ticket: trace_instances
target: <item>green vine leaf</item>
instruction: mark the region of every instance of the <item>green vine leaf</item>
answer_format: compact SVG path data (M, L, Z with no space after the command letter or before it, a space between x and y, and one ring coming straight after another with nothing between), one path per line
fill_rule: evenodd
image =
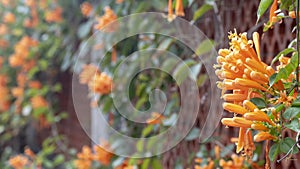
M259 109L265 108L267 106L265 102L262 98L251 98L250 101L256 105Z
M287 124L284 126L296 132L300 132L300 124L298 120L299 119L295 119L293 120L288 124Z
M261 1L258 8L257 13L257 19L256 24L260 19L261 17L266 11L270 6L272 4L273 0L261 0Z

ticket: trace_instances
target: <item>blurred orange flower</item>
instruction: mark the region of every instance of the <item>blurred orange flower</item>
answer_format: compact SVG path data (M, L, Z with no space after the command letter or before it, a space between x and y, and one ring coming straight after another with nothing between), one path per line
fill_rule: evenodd
M100 30L107 32L112 32L116 30L117 29L117 25L115 24L111 24L109 23L111 23L117 19L117 16L111 8L107 6L107 7L104 8L105 13L104 14L103 16L97 18L97 22L99 22L95 25L95 29ZM110 24L110 25L104 29L103 28L108 25L109 24Z
M24 92L24 88L20 87L14 87L16 88L12 88L12 95L15 97L19 97L23 96Z
M166 118L161 114L156 112L152 112L151 117L151 118L147 120L147 123L150 124L159 124Z
M77 154L77 158L79 158L74 161L74 163L76 168L79 169L89 169L91 166L93 158L92 150L87 146L83 146L81 152Z
M88 2L83 2L85 3L81 4L81 12L83 15L88 17L89 16L90 16L93 10L93 6Z
M35 96L30 99L32 106L34 109L43 107L47 107L48 105L47 101L41 96Z
M5 35L6 34L8 30L6 25L4 24L0 24L0 35Z
M113 83L112 79L109 76L103 72L99 74L95 74L94 79L88 83L88 84L90 91L92 91L96 93L103 94L108 94L112 91Z
M15 156L9 159L9 164L15 169L24 169L26 166L27 165L29 164L29 161L27 157L22 155L19 155Z
M0 39L0 48L4 48L8 47L9 43L9 42L3 39Z
M116 3L119 4L123 3L124 0L116 0Z
M108 142L102 141L101 146L96 145L95 147L94 145L94 149L95 153L93 157L94 160L97 161L103 165L107 166L108 165L110 164L111 159L113 155L110 151L109 153L110 147L110 146Z
M96 74L100 74L99 70L98 69L95 65L89 64L90 65L85 65L84 64L83 69L79 76L79 80L81 84L88 84L92 79L95 75Z
M3 18L3 22L6 23L14 23L16 19L14 14L9 12L10 13L6 13Z
M61 22L63 20L62 15L62 8L60 7L56 7L55 9L50 11L46 11L45 16L45 20L50 23L53 22Z
M40 89L42 85L41 84L39 81L30 81L28 84L29 88L38 89Z

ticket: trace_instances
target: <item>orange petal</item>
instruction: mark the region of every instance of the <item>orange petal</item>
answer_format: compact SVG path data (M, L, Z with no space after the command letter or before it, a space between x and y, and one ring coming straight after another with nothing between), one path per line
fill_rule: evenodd
M276 138L276 137L272 135L267 132L260 132L254 136L254 141L256 142L260 142L266 140L275 140Z
M247 100L246 99L243 103L243 106L247 108L248 110L253 111L258 108L255 106L257 105L254 105L251 101Z
M244 114L248 111L247 109L243 108L243 107L236 104L228 103L224 102L226 103L223 103L223 108L228 111L231 112L243 115Z
M246 128L241 127L239 131L239 137L236 150L236 153L239 153L243 148L245 143L244 142L245 139L243 138L245 138Z
M259 33L258 32L254 32L253 35L253 40L254 44L258 57L259 61L261 61L260 50L260 40Z

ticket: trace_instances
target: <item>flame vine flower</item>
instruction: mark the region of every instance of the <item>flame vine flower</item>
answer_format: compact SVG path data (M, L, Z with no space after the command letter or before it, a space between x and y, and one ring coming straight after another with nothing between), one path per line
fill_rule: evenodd
M246 32L239 34L235 31L234 33L229 33L230 49L220 49L217 59L216 74L219 78L218 86L222 91L222 97L225 101L223 108L227 111L233 113L235 117L227 118L223 118L221 121L224 126L239 128L239 135L236 141L236 153L241 153L251 161L255 147L254 142L272 141L277 145L287 141L289 145L288 148L293 148L290 143L294 142L291 138L282 138L281 132L286 128L291 128L290 121L292 117L288 117L289 111L298 101L297 96L297 92L291 87L294 81L295 77L293 70L295 70L295 65L296 52L291 58L281 55L275 58L274 62L280 61L276 69L268 65L261 60L259 42L259 33L253 33L253 40L248 40ZM276 148L275 156L272 148L270 153L271 159L274 160L279 152ZM265 147L266 152L269 152L269 147ZM283 72L288 73L288 75L282 76ZM266 161L266 166L269 166L268 161L268 157ZM282 150L284 154L288 150Z

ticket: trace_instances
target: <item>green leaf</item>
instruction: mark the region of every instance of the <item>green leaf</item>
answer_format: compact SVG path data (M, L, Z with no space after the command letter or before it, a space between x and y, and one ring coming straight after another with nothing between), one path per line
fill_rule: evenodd
M155 169L163 169L163 167L159 159L155 158L152 160L152 168Z
M143 128L142 135L144 137L145 137L150 134L154 127L154 125L148 125L144 130Z
M269 86L271 87L275 84L277 73L274 73L274 74L270 76L269 81Z
M200 129L195 127L196 128L193 128L185 138L185 140L189 141L194 140L198 138L199 138L200 134Z
M280 151L284 153L287 153L292 147L295 143L296 142L292 139L288 137L286 138L284 138L284 140L280 142ZM292 154L294 154L298 153L299 150L298 149L296 146L294 146L292 152Z
M195 65L195 61L191 60L186 60L188 61L185 61L179 64L176 68L173 73L173 76L176 81L177 84L180 85L181 85L184 80L189 76L190 76L191 72L189 66L193 65L194 63Z
M266 105L265 101L261 98L251 98L250 101L256 105L259 109L265 108L266 106Z
M291 121L291 123L285 125L285 127L286 127L296 132L300 132L300 127L298 119L295 119Z
M144 140L142 139L140 139L137 143L136 145L137 151L142 152L144 147Z
M141 169L148 169L149 167L149 163L150 165L151 159L150 158L146 158L145 160L144 158L142 165L141 164Z
M208 39L204 40L204 41L200 43L195 52L196 54L196 55L200 56L209 52L212 51L213 47L214 49L214 41Z
M276 143L272 145L269 152L269 157L271 161L274 161L277 157L280 149L278 148L280 147L278 143Z
M198 87L202 87L208 78L209 77L205 74L203 74L199 76L197 82Z
M169 72L174 68L178 61L178 60L173 58L169 58L165 61L164 62L161 67L161 69L167 72Z
M296 116L300 113L300 107L290 107L288 108L287 108L283 115L284 118L288 120L291 119Z
M290 53L295 51L295 49L293 48L287 48L283 50L275 56L271 63L271 67L277 60L278 62L278 60L281 55L285 55L284 56Z
M175 114L170 115L172 116L167 119L163 121L163 125L166 126L171 126L175 124L177 120L177 114L173 113Z
M213 9L213 6L212 6L208 4L203 4L205 5L202 5L199 9L194 12L193 20L195 21L205 14L207 12L212 9Z
M271 4L272 4L273 0L261 0L261 1L258 8L257 13L257 19L256 24L260 19L263 14L264 14Z
M85 22L80 25L77 32L77 36L81 39L85 38L89 33L91 30L91 26L92 28L93 22L91 21L87 22Z
M293 0L283 0L285 1L281 1L280 9L286 10L290 10L289 9L292 5L293 4Z
M65 159L65 157L61 154L60 154L56 156L53 163L54 163L55 167L56 166L63 163Z

